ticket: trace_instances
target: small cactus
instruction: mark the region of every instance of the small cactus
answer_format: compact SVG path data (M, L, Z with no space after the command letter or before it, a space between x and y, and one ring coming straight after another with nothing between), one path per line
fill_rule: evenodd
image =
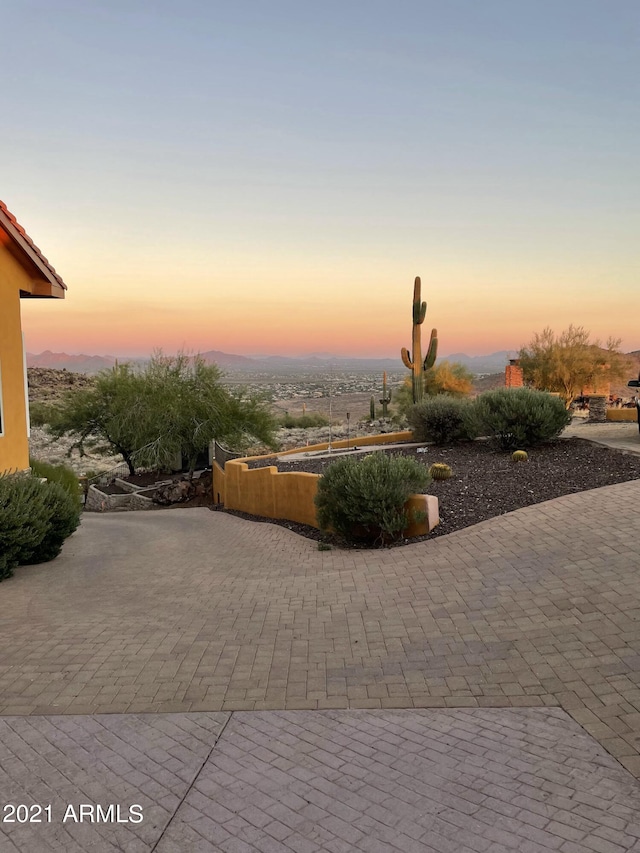
M450 478L453 472L450 466L445 463L435 463L430 466L429 473L433 480L445 480Z
M388 416L388 405L391 401L391 390L387 390L387 375L385 370L383 373L383 390L382 397L379 402L381 403L382 407L382 417L385 418Z
M522 450L517 450L512 453L512 457L511 457L514 462L523 462L528 460L528 455L526 451Z
M370 420L375 420L375 400L374 396L371 396L370 401Z

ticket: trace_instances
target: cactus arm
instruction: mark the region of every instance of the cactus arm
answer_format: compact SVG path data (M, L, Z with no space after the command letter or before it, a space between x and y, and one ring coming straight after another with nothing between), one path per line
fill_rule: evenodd
M415 325L421 325L425 320L427 304L423 300L421 303L421 281L420 277L416 277L414 283L413 308L413 321Z
M401 351L401 355L403 363L408 370L413 370L413 363L410 358L409 353L407 349L403 347Z
M434 366L436 360L438 343L437 330L432 328L428 351L424 361L423 369L426 371Z

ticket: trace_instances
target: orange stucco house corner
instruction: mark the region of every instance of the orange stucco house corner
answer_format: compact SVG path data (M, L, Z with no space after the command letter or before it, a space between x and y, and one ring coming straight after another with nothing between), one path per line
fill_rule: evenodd
M0 200L0 473L26 470L29 466L29 421L26 356L21 325L20 298L64 298L67 287L55 270Z

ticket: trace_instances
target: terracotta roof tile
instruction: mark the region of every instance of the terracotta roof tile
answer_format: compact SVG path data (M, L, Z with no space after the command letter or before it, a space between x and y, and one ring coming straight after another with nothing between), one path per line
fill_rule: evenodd
M60 276L25 231L23 227L18 223L14 215L9 211L4 203L0 199L0 225L2 213L9 220L10 224L19 234L28 245L32 252L60 286L66 291L67 287Z

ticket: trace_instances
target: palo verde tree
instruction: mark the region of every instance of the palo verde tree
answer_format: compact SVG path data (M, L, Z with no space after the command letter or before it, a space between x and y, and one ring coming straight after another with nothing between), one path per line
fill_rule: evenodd
M156 351L148 364L138 372L128 365L119 365L98 375L94 388L69 392L49 428L54 436L70 435L76 439L74 445L84 454L85 448L122 455L132 475L137 467L164 468L170 466L179 454L188 460L189 472L193 473L198 454L215 438L236 448L255 440L273 447L275 423L263 401L244 392L232 395L222 382L222 374L216 365L207 364L198 356L192 357L180 352L177 356L166 356Z
M591 341L589 332L582 327L571 325L557 336L550 328L545 328L542 333L537 333L528 345L520 350L519 357L525 381L536 389L557 392L568 409L583 387L594 384L599 380L614 382L620 380L625 374L627 360L619 350L620 341L610 338L604 348L597 340Z

